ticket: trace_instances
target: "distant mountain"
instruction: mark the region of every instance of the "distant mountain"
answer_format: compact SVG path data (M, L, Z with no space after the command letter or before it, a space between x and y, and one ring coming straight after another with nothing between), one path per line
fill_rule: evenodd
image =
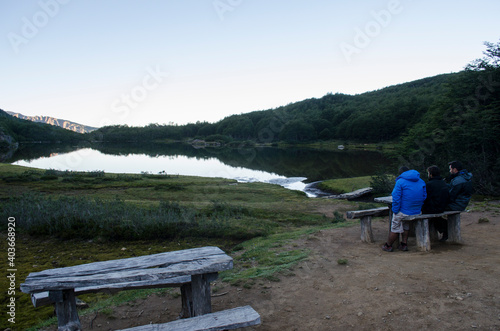
M56 143L60 145L73 145L88 142L88 135L65 129L61 127L39 122L35 122L15 117L0 109L0 162L10 159L20 145L26 143L31 144L52 143Z
M91 132L98 129L97 128L80 124L66 120L60 119L55 118L47 116L29 116L18 113L10 112L7 111L7 113L14 117L39 123L43 123L64 128L65 129L80 133L86 133Z

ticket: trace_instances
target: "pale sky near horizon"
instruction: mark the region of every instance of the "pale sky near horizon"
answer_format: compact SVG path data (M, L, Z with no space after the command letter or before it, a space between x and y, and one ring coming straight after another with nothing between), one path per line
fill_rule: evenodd
M500 37L500 0L455 1L403 0L344 1L324 0L90 0L0 0L0 109L30 115L46 115L96 127L114 124L141 126L152 123L165 124L171 123L184 124L199 121L215 122L229 115L274 108L309 98L319 98L328 93L357 94L440 74L461 71L467 63L483 56L484 42L498 42Z

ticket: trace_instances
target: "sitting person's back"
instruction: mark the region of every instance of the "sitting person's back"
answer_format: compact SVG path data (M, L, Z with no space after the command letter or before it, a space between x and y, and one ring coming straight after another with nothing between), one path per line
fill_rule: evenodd
M422 213L427 214L438 214L445 211L449 202L449 189L447 185L440 175L440 170L436 165L428 167L427 170L429 180L426 184L427 197L422 208ZM447 240L448 236L448 227L447 220L439 217L429 219L434 225L436 230L442 234L441 242Z
M437 166L433 165L427 169L429 180L426 184L427 197L422 208L422 213L427 214L436 214L444 212L449 202L449 190L448 186L443 179L440 174L440 170Z
M395 186L392 192L393 202L392 209L395 214L401 212L407 215L413 215L420 214L421 212L422 205L426 197L425 182L420 178L420 174L415 170L408 170L403 172L397 177Z

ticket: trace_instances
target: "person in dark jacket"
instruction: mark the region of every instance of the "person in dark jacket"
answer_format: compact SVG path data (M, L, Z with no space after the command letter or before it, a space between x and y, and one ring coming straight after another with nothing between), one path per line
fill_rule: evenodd
M462 164L458 161L453 161L449 163L450 176L449 179L449 185L450 200L446 210L457 211L464 211L466 208L471 198L473 192L472 179L472 174L463 168Z
M450 178L448 178L449 182L448 186L449 194L449 202L445 209L448 211L464 211L466 208L471 198L473 192L472 181L472 174L465 170L459 161L453 161L449 163ZM438 222L436 228L438 231L443 233L442 238L439 240L443 242L448 239L448 225L447 220L443 219L443 221Z
M396 179L396 183L392 193L392 213L391 228L389 233L388 240L382 247L382 250L389 252L393 251L392 245L401 232L403 234L400 246L398 248L404 251L408 251L407 242L409 230L409 224L401 220L404 216L420 214L422 206L427 194L426 193L425 182L420 178L420 174L415 170L410 170L406 167L401 167L399 171L399 175Z
M426 184L427 197L423 204L422 211L423 214L438 214L444 212L449 202L449 188L441 176L440 169L434 165L427 168L427 172L429 180ZM440 217L439 217L429 219L433 222L435 227L438 232L442 233L442 242L448 238L447 220Z

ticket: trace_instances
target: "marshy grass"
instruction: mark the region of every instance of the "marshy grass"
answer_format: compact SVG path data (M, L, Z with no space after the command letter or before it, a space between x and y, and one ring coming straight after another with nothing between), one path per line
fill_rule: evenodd
M117 199L109 201L98 198L62 196L57 198L35 193L28 193L18 197L12 197L3 203L2 214L9 215L16 215L16 224L19 230L34 236L53 236L63 239L91 239L100 238L104 240L141 240L183 238L190 237L219 238L223 237L236 240L244 240L266 234L266 229L260 228L248 229L241 220L252 221L252 215L247 209L215 201L210 205L201 210L190 207L182 206L175 202L163 201L153 208L142 207Z

